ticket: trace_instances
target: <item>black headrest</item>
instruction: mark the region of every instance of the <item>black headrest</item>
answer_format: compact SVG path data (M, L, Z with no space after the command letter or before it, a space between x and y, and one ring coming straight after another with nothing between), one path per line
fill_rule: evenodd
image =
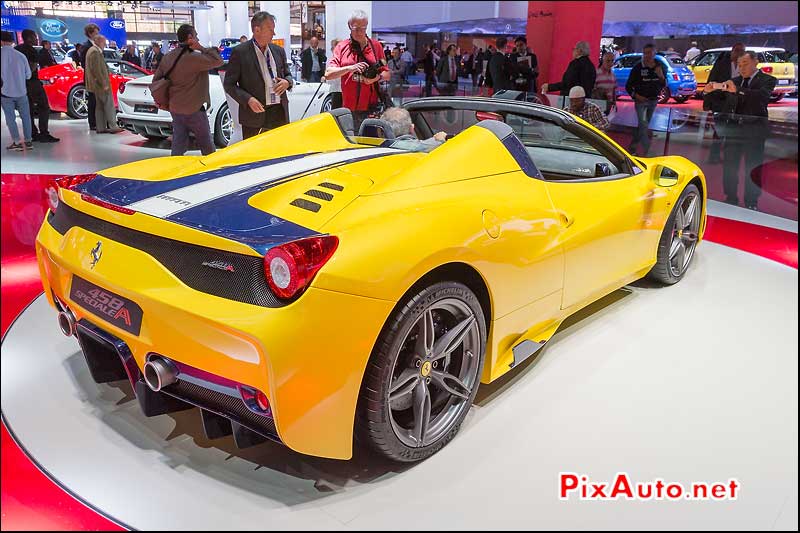
M340 128L345 136L352 136L355 134L354 127L354 121L350 110L346 108L337 108L332 110L328 111L336 120Z
M390 140L395 139L395 136L391 125L386 120L371 118L366 118L361 124L359 131L358 136L379 137ZM378 135L378 130L382 131L382 135Z

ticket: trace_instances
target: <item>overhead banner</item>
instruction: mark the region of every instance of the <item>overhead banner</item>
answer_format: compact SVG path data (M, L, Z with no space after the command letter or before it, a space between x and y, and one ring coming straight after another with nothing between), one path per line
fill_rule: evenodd
M99 26L101 34L107 37L109 43L114 42L120 47L124 46L127 41L125 21L121 19L65 17L50 17L7 15L3 14L0 18L0 25L3 30L17 33L27 29L32 29L38 34L40 40L46 40L57 43L68 40L72 44L85 41L84 26L93 22Z

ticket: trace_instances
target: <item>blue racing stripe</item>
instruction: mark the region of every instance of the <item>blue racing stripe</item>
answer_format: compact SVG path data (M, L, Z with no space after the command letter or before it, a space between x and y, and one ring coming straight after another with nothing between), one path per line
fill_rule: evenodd
M75 187L77 192L86 194L119 206L124 206L177 189L240 172L269 166L306 157L319 152L310 152L308 153L295 155L232 166L222 168L174 179L159 181L147 181L123 178L110 178L100 175L90 181Z
M272 246L293 240L307 237L317 233L312 230L277 217L251 206L248 202L251 197L263 191L307 174L375 158L408 153L399 150L396 154L385 154L365 156L299 175L273 182L258 185L177 213L166 218L167 220L226 238L249 246L261 254L265 254ZM287 198L286 203L290 202L294 198Z

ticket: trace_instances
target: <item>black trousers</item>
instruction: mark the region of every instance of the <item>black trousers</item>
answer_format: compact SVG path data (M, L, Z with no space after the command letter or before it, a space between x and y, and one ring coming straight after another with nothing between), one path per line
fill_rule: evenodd
M40 134L49 134L49 119L50 109L46 93L40 80L37 78L26 82L27 95L31 112L32 134L34 137ZM34 113L38 118L38 130L33 120Z
M265 111L263 114L263 125L255 127L249 126L242 124L243 139L247 139L254 136L269 130L288 124L288 118L282 104L276 104L274 105L266 106Z
M96 98L94 93L86 91L87 96L88 116L88 121L90 129L96 129Z
M741 138L737 137L725 137L723 152L723 186L728 202L738 202L738 196L739 174L742 158L744 158L745 166L744 176L745 186L744 201L746 206L756 206L761 193L761 177L766 137L759 136Z
M424 96L428 97L432 95L432 89L436 82L435 78L433 74L426 74L425 81Z

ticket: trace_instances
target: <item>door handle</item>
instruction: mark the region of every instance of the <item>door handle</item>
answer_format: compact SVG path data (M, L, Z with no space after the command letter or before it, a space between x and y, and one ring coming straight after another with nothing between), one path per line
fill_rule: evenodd
M561 223L564 228L569 228L574 222L574 217L571 216L564 212L560 212L559 215L559 219Z

